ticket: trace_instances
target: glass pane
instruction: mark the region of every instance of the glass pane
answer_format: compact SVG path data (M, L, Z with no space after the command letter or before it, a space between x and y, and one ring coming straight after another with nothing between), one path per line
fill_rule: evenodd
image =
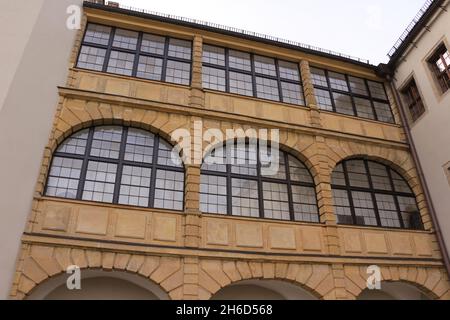
M124 158L126 161L130 161L142 163L152 163L153 159L154 147L154 134L138 129L130 128L128 132L125 154Z
M398 192L408 193L412 194L412 192L408 184L402 177L392 170L391 169L391 174L394 184L395 191Z
M232 166L231 169L232 173L243 175L256 176L257 174L257 150L256 146L252 145L241 144L237 144L231 148L231 162Z
M251 71L251 65L250 54L238 51L233 50L229 50L229 67L246 71Z
M385 92L384 85L381 83L370 81L368 81L370 92L373 98L388 100Z
M346 183L343 165L341 164L339 164L334 170L332 174L332 183L333 185L344 186L346 185Z
M135 55L133 54L123 52L115 51L111 51L111 54L110 59L108 65L107 72L123 75L130 76L132 75L133 65L134 67L134 61Z
M226 91L226 87L225 70L207 67L203 65L203 87L207 89L222 91Z
M344 224L353 225L354 223L352 216L350 205L350 202L348 196L348 191L344 190L333 189L333 197L334 203L335 213L337 217L337 222L340 224Z
M141 50L143 52L160 55L164 55L165 43L165 39L164 37L147 34L144 34L143 37L142 41Z
M273 153L270 147L264 148L260 147L261 175L269 178L286 180L286 172L285 157L283 152L281 151L278 152L278 156ZM278 163L278 167L277 165L276 161Z
M288 160L289 158L289 162L290 176L292 181L297 182L309 183L313 184L313 180L309 171L306 167L305 165L295 158L293 156L289 155Z
M369 165L369 169L371 176L372 182L374 189L381 190L385 190L392 191L391 183L388 174L386 166L373 162L369 162L368 165Z
M394 198L392 195L388 195L376 194L377 204L378 210L380 217L382 226L387 227L400 228L401 226Z
M98 71L102 71L105 59L106 53L105 49L96 48L87 46L82 46L77 65L79 68L83 68Z
M361 95L368 96L368 93L366 85L364 80L363 79L350 76L349 75L349 79L351 90L353 93Z
M375 119L375 115L374 115L372 106L370 100L358 98L355 98L355 102L357 111L357 116L359 117L371 119Z
M204 45L203 48L203 63L213 64L221 66L225 66L225 49L223 48L213 46L209 45Z
M116 29L114 37L113 46L118 48L122 48L132 50L136 50L137 46L138 34L138 32L120 29Z
M69 138L65 140L63 144L57 149L57 152L62 153L67 153L71 154L84 155L86 151L87 142L89 134L89 129L88 129L81 131L74 134Z
M176 61L169 60L167 64L166 81L168 82L185 85L189 85L190 83L191 66L189 63L185 63Z
M122 176L119 199L119 204L147 207L149 206L150 185L151 181L151 169L131 166L124 166Z
M260 56L254 56L255 72L261 74L275 77L277 76L275 64L275 60L274 59Z
M160 139L159 143L158 154L158 164L161 165L182 168L183 166L182 161L176 148L171 145L165 141Z
M95 129L94 138L92 142L92 148L90 154L92 156L98 157L115 159L119 159L119 154L122 137L122 127L99 127Z
M279 61L280 78L285 79L296 81L300 81L300 77L298 64L290 62L284 61Z
M288 103L299 105L305 105L302 88L300 84L296 84L285 82L281 82L283 98L283 102Z
M397 197L399 204L402 217L405 228L412 229L416 229L418 230L423 229L423 226L420 213L416 203L416 199L413 197Z
M275 80L265 78L257 77L256 76L257 97L270 100L279 101L279 93L278 82Z
M192 46L190 41L188 41L177 39L170 39L169 42L169 50L168 54L170 57L174 57L183 59L187 60L191 60L191 50L192 52L191 46Z
M240 179L232 179L232 213L234 216L259 217L258 188L257 181L248 180Z
M332 72L328 72L330 83L332 89L341 90L339 91L344 91L348 92L349 91L348 86L345 75L338 73Z
M157 174L155 194L155 203L154 207L157 208L175 210L183 210L184 192L184 173L180 172L176 172L163 170L157 170Z
M117 165L108 163L89 161L88 166L82 199L84 200L100 202L113 203L114 188L116 179Z
M205 213L220 214L227 214L227 185L226 178L222 177L207 175L201 175L200 194L200 208L201 212Z
M318 210L315 190L313 187L309 187L297 186L293 185L292 188L293 203L294 209L294 216L296 221L311 222L319 222Z
M315 68L311 68L310 70L311 70L312 81L315 86L319 86L328 88L328 84L325 72L324 70Z
M230 92L232 93L249 96L253 96L253 88L252 79L251 75L234 72L230 72L229 74L230 82Z
M83 161L74 159L55 157L53 160L49 175L47 186L46 195L71 199L75 199L77 195L78 188L82 165Z
M341 94L339 93L333 92L333 96L336 110L336 112L353 116L354 114L353 106L351 97L345 94Z
M84 38L84 42L88 42L107 46L109 43L110 36L111 32L111 27L93 24L89 24L87 28L86 33Z
M372 199L372 195L369 193L352 191L353 204L355 208L356 222L357 225L376 226L377 222L374 208L374 204Z
M214 149L205 157L205 159L201 169L204 170L218 172L226 172L227 156L226 148L222 147L218 147Z
M162 71L163 59L156 58L144 56L140 56L139 61L137 73L137 77L138 77L151 80L155 80L160 81L161 79Z
M268 183L264 182L263 185L264 212L264 217L266 218L284 220L290 220L289 198L287 185L281 184L272 183Z
M386 103L374 102L375 109L377 116L378 120L381 121L390 123L394 123L394 119L392 114L390 105Z
M347 161L346 164L350 185L354 187L358 187L369 188L369 183L367 175L367 173L364 161L360 160L354 160L350 161Z
M315 88L315 95L320 109L329 111L333 111L333 107L329 91L324 90Z

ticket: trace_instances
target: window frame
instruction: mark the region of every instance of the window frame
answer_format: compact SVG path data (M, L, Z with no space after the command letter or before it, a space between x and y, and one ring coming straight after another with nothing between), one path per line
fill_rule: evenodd
M302 76L300 66L298 62L291 61L254 53L230 48L214 44L204 43L203 46L207 45L208 46L219 48L224 50L225 65L223 66L205 62L202 61L202 66L215 69L219 69L225 71L225 91L206 88L204 87L205 90L209 90L219 92L239 95L240 96L254 98L272 102L276 102L281 103L298 106L306 106L306 101L304 92ZM230 72L247 75L251 77L252 83L252 95L247 95L230 92ZM258 77L277 81L278 94L279 98L278 100L274 100L258 97L256 78ZM300 92L304 105L287 102L284 101L282 83L284 82L301 86L300 87ZM229 53L231 51L229 50L250 55L250 63L251 71L230 67ZM273 59L275 64L276 76L272 76L255 72L255 56L271 59ZM299 78L298 82L294 80L282 78L280 75L279 61L295 64L297 67Z
M193 41L185 39L138 31L99 23L89 22L86 26L84 31L82 40L79 48L75 67L78 69L104 73L146 80L149 81L155 81L174 84L176 85L191 86L193 70ZM103 66L101 71L98 71L78 66L81 53L83 46L87 46L106 50ZM107 71L112 51L115 51L134 55L133 67L132 70L131 75L122 75ZM163 60L161 76L160 80L155 80L137 76L139 63L139 57L144 56ZM189 84L180 84L166 81L168 61L172 61L190 64ZM85 41L86 34L90 24L111 28L110 36L108 45L104 45ZM113 46L115 34L117 29L139 33L138 34L136 50L127 49ZM141 50L143 38L144 34L161 37L163 37L165 46L163 55L146 52ZM169 56L169 49L170 39L179 40L190 42L191 46L191 55L190 60Z
M399 230L425 231L423 220L419 210L418 212L420 220L421 227L416 229L405 227L399 202L397 197L414 198L417 208L418 206L416 196L407 182L398 172L389 166L379 162L358 158L343 161L337 164L337 166L342 164L345 181L345 186L333 184L332 180L330 184L332 190L341 190L346 192L349 202L349 206L351 213L353 224L343 223L337 223L340 225L365 227L380 228ZM356 208L354 204L352 192L360 192L370 194L372 200L373 208L377 224L376 226L359 224L357 222ZM382 224L376 197L376 194L393 196L399 221L400 227L383 226ZM355 161L355 160L364 162L365 169L367 174L369 187L356 187L351 185L347 165L348 161ZM369 162L384 166L387 171L390 184L391 190L374 189L372 178L369 167ZM395 191L394 180L392 176L392 171L402 178L411 190L411 193ZM334 202L334 208L338 207Z
M125 160L128 133L130 129L146 130L129 126L111 125L107 126L93 126L88 129L88 135L84 154L74 154L55 151L52 156L52 160L50 164L46 179L46 182L43 194L47 197L76 201L100 203L138 208L143 208L183 212L185 209L185 180L183 184L183 205L181 210L171 209L155 208L154 204L155 200L157 174L158 170L169 171L181 173L185 176L185 170L183 162L180 167L163 165L158 164L159 149L160 141L167 141L158 135L150 132L154 138L152 163L140 162ZM114 184L113 202L104 202L92 200L83 200L83 192L84 192L89 162L97 162L117 165L116 178ZM57 157L65 159L81 160L82 164L76 197L74 198L69 198L47 195L49 181L51 177L50 172L54 161ZM123 169L126 166L137 167L142 168L151 169L151 179L149 189L149 202L148 206L141 206L119 203ZM121 139L118 159L100 157L91 155L92 146L94 139L95 130L102 127L118 127L122 128L122 135ZM59 145L62 146L66 140L71 138L71 135ZM82 128L79 132L86 130Z
M326 110L322 110L325 112L331 112L359 118L368 120L377 121L390 124L396 124L396 122L392 108L392 106L389 100L385 84L382 82L371 80L357 76L351 75L336 71L329 70L321 67L311 66L311 69L317 69L323 71L326 77L327 87L319 85L313 84L314 89L318 88L317 89L325 91L329 93L331 100L332 107L332 111ZM350 97L353 109L353 116L342 112L337 112L336 105L333 93L349 96ZM367 118L359 116L358 115L355 99L359 99L369 100L371 104L374 119ZM339 89L332 88L329 74L330 72L339 74L345 76L345 80L348 88L348 91L339 90ZM375 102L381 103L389 105L390 113L392 117L392 122L380 120L376 109ZM356 78L362 80L364 83L367 91L367 95L363 95L358 93L353 92L351 85L350 77ZM369 85L369 81L383 85L383 89L387 98L386 100L374 97L373 96Z
M417 83L414 78L411 78L403 88L401 92L405 101L406 106L408 109L410 117L412 120L412 122L415 122L421 118L425 114L426 110L425 105L418 87ZM414 111L416 107L421 107L420 113Z
M450 52L445 43L441 43L438 47L433 53L430 58L427 59L434 77L437 82L442 94L444 94L450 91L450 64L447 64L446 59L445 61L444 55L446 52ZM445 68L445 71L440 71L436 65L438 61L442 62ZM448 77L446 82L445 77Z
M202 169L200 176L206 175L225 178L227 191L226 195L227 203L227 213L225 214L202 212L202 214L206 214L220 216L224 217L225 216L250 219L259 219L288 222L289 221L299 223L306 223L321 224L319 207L316 188L313 177L304 163L289 153L281 150L279 154L284 157L284 161L286 168L286 179L274 178L266 177L261 174L260 148L258 143L257 148L257 154L256 175L247 175L235 173L232 172L232 164L226 163L226 172L213 171ZM233 215L232 203L233 198L232 189L232 183L233 179L257 181L259 210L259 217L243 216ZM263 184L266 183L270 183L286 185L287 187L289 210L289 220L270 218L265 217L264 206L264 191ZM317 208L317 214L318 222L310 222L298 220L295 219L295 213L293 197L293 186L298 186L312 188L314 189L315 199L315 204ZM311 177L312 183L292 181L290 172L289 159L289 155L304 165ZM223 147L226 151L227 144L223 145Z

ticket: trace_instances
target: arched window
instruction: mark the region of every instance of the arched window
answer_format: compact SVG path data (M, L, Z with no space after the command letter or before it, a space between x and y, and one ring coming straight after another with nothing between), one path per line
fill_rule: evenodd
M200 204L201 210L204 213L284 220L291 220L309 222L318 222L319 218L315 187L312 177L305 165L292 156L280 150L279 169L275 175L268 175L262 168L270 166L270 154L264 158L258 147L245 144L236 144L230 146L217 148L208 155L202 167ZM223 164L209 164L209 157L218 157L219 154L223 159Z
M332 184L333 194L338 223L353 225L386 227L390 228L423 229L422 223L415 197L412 191L405 180L396 172L386 165L366 160L359 159L345 161L338 165L335 169L332 175Z
M184 190L184 169L178 154L175 155L171 145L158 136L143 130L132 128L116 126L102 126L83 130L74 134L61 144L54 155L49 175L45 194L49 196L90 201L175 210L183 210Z

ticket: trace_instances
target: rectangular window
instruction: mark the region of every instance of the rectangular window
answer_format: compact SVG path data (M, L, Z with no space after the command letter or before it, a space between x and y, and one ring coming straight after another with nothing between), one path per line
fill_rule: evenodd
M311 67L311 77L315 90L316 98L320 109L348 115L390 123L395 123L394 119L389 101L383 83L368 80L322 69Z
M448 50L443 43L436 51L433 55L428 61L435 76L437 81L438 82L443 93L447 92L450 88L450 55Z
M413 78L406 87L402 90L402 94L407 106L412 119L414 121L418 120L425 111L424 105L420 94L417 87L416 83Z
M192 50L192 43L189 41L128 30L88 23L76 67L92 70L130 76L150 80L163 81L185 85L189 85L191 80Z
M305 102L299 67L296 63L276 59L252 54L225 48L204 44L203 49L203 84L204 88L275 101L304 106Z

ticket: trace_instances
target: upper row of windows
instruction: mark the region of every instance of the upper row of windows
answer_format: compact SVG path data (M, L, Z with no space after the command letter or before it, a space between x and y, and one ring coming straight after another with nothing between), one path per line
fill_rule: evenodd
M192 42L178 39L94 24L88 24L78 58L77 67L98 71L185 85L190 85L192 64ZM203 48L203 88L298 105L305 105L304 95L299 67L296 63L205 44ZM311 68L312 78L319 107L324 110L386 122L393 123L394 119L383 83L377 82L316 68Z

